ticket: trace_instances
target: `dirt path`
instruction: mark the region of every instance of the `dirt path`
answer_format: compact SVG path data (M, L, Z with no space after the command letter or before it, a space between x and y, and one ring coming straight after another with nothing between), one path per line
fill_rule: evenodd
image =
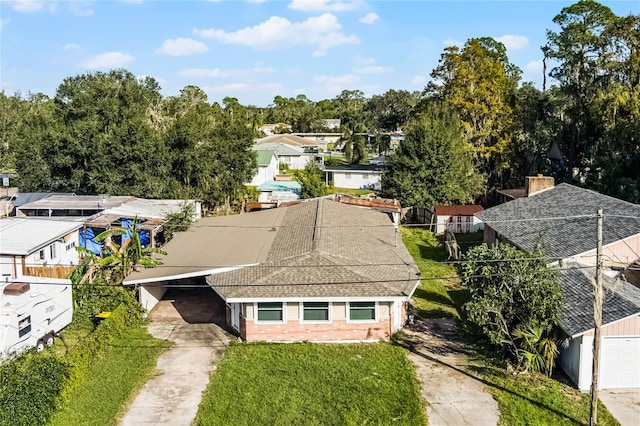
M174 341L174 346L160 356L157 362L158 375L149 380L141 390L120 423L123 426L148 425L169 425L173 426L190 425L194 419L204 390L208 383L210 374L214 367L213 362L222 355L229 343L230 335L208 318L204 318L207 322L201 322L204 316L219 312L220 308L214 310L215 300L211 300L211 294L194 293L185 297L161 301L150 314L151 320L148 330L154 337Z
M499 412L497 403L485 389L485 385L468 369L469 360L459 340L454 320L446 319L427 319L417 318L412 325L405 327L406 345L409 350L409 358L416 366L416 374L422 385L422 395L429 404L427 411L430 426L450 425L468 425L481 426L496 425L499 419Z

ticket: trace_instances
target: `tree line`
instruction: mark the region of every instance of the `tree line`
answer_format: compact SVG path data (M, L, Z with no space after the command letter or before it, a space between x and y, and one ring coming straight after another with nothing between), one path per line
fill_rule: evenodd
M521 79L521 70L509 61L504 44L488 37L471 38L462 46L446 47L424 91L391 90L368 98L360 90L345 90L334 98L315 102L302 95L291 98L276 96L269 107L244 106L231 96L210 104L205 93L195 85L183 88L178 96L162 97L157 81L150 77L139 79L124 69L66 77L52 98L39 94L0 96L0 160L4 169L16 170L21 190L124 194L148 197L199 198L212 207L227 207L244 193L243 183L248 182L256 169L255 156L249 149L261 125L268 123L290 124L292 132L326 132L324 119L341 119L342 146L347 158L355 163L365 160L368 152L388 152L391 144L388 133L402 128L407 138L391 156L382 182L387 194L407 204L444 204L473 201L494 188L521 187L524 176L540 173L634 202L640 200L640 15L617 16L607 7L591 0L583 0L562 9L553 20L560 30L548 32L542 49L545 80L541 89ZM366 147L364 134L373 135L372 144Z

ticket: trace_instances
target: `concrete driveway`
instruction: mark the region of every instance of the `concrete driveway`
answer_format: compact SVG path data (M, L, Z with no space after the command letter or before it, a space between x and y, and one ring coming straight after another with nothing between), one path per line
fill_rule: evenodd
M614 417L619 421L622 426L635 426L640 424L640 389L618 389L614 390L602 390L597 393L600 400L607 408Z
M174 346L161 355L157 362L158 374L147 382L135 399L120 424L124 426L143 425L169 425L173 426L190 425L195 417L202 394L208 383L210 374L214 367L212 362L221 357L233 336L223 329L225 313L223 301L209 287L198 289L171 289L160 303L151 312L148 330L154 337L174 341Z
M468 369L469 361L459 341L454 320L446 319L426 319L416 318L416 323L405 328L407 347L409 351L408 358L415 364L417 377L422 384L422 396L428 403L427 412L429 424L433 426L459 426L463 425L486 426L495 426L499 419L499 411L497 403L486 389L484 383Z

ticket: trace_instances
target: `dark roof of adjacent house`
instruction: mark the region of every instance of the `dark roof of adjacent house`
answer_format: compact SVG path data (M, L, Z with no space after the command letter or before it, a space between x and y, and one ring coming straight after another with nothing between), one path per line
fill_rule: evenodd
M483 207L479 205L451 205L447 206L441 205L436 205L435 208L435 214L438 216L473 216L474 214L483 210Z
M410 297L419 278L419 272L412 258L398 236L396 247L396 231L388 213L347 205L326 199L316 199L284 209L285 214L270 246L265 247L266 261L257 266L253 266L208 276L207 281L226 301L273 298L347 298ZM245 215L249 220L252 215L261 213L253 213Z
M591 267L575 264L571 267L560 270L559 276L564 299L559 326L569 335L574 337L594 329L595 325L593 318L593 289L595 277L595 267ZM640 290L622 279L603 275L604 298L602 324L605 325L640 313Z
M563 183L552 188L525 198L520 198L479 212L475 215L509 241L523 250L530 251L534 250L537 243L541 243L549 257L555 259L564 259L596 248L596 214L599 209L603 209L603 244L606 245L640 233L640 206L589 190Z
M502 189L496 190L497 192L506 196L513 199L519 198L526 197L526 188L514 188L512 189Z

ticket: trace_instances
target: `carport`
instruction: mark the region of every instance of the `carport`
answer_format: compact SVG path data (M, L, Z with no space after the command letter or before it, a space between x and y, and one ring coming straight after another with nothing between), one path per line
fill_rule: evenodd
M200 219L191 226L189 230L179 233L162 248L167 254L156 256L164 263L157 267L133 272L124 280L123 285L136 287L139 292L139 302L150 312L162 299L179 300L178 305L183 305L189 301L194 304L198 299L189 294L199 294L194 290L208 286L204 278L210 275L231 271L265 262L266 251L261 249L271 244L275 234L274 229L281 224L285 209L271 209L252 216L252 232L246 232L246 222L241 215L235 215Z

